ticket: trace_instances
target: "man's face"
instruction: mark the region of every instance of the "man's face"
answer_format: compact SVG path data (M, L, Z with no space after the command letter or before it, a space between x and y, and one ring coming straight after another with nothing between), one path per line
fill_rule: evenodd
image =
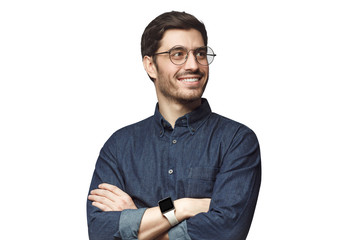
M163 100L162 99L178 103L190 103L200 99L205 89L208 80L209 72L209 67L201 65L196 61L193 51L190 51L186 62L182 65L176 65L171 62L168 54L161 54L156 56L156 74L155 85L159 101ZM204 46L203 39L200 32L194 29L187 30L176 29L166 30L160 43L160 47L157 52L164 52L169 50L175 46L179 45L183 46L189 50L193 50L198 48Z

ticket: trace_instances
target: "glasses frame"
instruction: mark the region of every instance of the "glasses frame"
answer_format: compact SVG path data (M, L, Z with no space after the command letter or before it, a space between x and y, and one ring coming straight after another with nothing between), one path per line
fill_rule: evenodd
M206 48L211 50L212 52L212 54L207 54L208 56L212 56L211 62L209 62L206 65L199 62L195 53L194 55L196 62L203 66L208 66L213 62L216 55L211 47L207 46L203 46L198 48L189 50L185 47L181 45L176 45L167 51L156 53L155 52L154 56L162 54L168 54L169 56L170 61L175 65L179 65L178 66L185 64L188 59L189 54L192 50L194 53L200 49L205 47ZM184 62L180 64L174 63L172 59L171 58L171 54L170 56L171 51L177 48L181 48L179 47L186 49L187 51L187 53L185 57L185 61Z

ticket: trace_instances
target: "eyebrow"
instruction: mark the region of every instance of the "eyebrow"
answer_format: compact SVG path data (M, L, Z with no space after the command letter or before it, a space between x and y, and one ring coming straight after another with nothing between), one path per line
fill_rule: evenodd
M173 47L169 49L188 49L185 47L180 45L176 45Z
M188 50L190 49L186 47L181 45L176 45L174 46L168 50L173 49L177 49L186 48L184 49ZM198 46L200 47L196 47L192 49L189 50L195 50L206 47L207 46Z

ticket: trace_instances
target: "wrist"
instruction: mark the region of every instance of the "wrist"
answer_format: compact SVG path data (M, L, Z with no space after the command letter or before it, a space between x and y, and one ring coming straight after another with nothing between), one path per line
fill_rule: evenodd
M158 204L163 215L169 222L171 226L172 227L178 224L179 224L179 222L175 214L175 207L174 203L171 198L170 196L159 201Z

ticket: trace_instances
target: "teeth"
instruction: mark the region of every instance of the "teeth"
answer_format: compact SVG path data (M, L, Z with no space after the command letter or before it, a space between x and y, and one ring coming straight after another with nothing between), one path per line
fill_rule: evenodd
M184 79L181 81L190 82L195 82L199 80L198 78L190 78L188 79Z

